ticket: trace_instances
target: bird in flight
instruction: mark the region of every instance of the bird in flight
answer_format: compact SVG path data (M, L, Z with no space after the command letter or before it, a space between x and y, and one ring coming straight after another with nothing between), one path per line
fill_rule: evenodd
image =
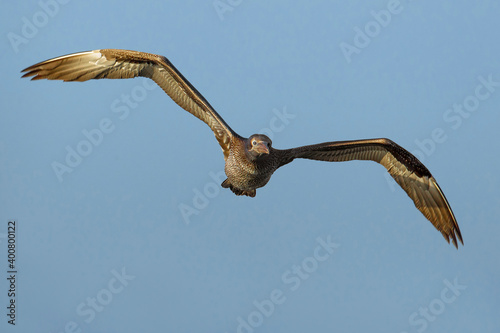
M206 123L212 130L224 153L226 178L220 186L228 188L237 195L256 196L256 189L266 185L276 170L298 158L332 162L356 160L368 160L376 162L385 167L389 173L413 201L416 207L442 234L448 243L452 241L457 249L457 239L463 244L461 233L454 215L448 202L436 181L429 171L416 157L394 142L385 138L329 142L288 149L275 149L269 137L262 134L255 134L247 138L237 135L197 90L172 64L166 57L143 52L114 49L101 49L62 56L41 62L24 69L24 77L30 77L34 80L44 79L70 81L86 81L92 79L122 79L142 76L151 79L157 84L181 107Z

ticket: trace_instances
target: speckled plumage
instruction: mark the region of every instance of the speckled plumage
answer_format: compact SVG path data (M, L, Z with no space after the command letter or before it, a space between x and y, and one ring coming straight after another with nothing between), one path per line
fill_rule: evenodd
M273 148L271 140L264 135L256 134L248 138L242 137L232 130L208 102L170 62L167 58L159 55L127 50L103 49L72 54L51 59L26 68L23 77L32 77L32 80L44 79L70 81L86 81L92 79L118 79L142 76L153 80L180 106L207 124L212 130L223 151L225 162L225 172L228 178L221 184L224 188L229 188L237 195L255 196L257 188L265 186L278 168L298 158L335 162L355 160L371 160L384 166L389 173L413 201L416 207L442 234L447 241L452 241L457 248L457 239L463 244L461 233L451 208L443 193L434 178L428 170L417 158L400 146L388 139L375 139L331 142L282 150Z
M228 157L225 164L225 173L229 178L221 185L226 188L230 188L236 195L245 195L254 197L256 193L256 189L266 185L275 171L281 166L281 160L280 155L277 150L271 147L269 150L269 154L265 154L253 160L248 151L248 140L252 140L253 136L248 139L234 138L232 142ZM265 139L269 138L261 136Z

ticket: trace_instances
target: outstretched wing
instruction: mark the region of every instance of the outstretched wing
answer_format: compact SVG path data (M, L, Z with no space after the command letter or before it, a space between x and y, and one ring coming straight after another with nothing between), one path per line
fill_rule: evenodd
M463 245L463 241L459 227L449 204L443 193L434 178L425 166L412 154L389 139L371 139L362 140L331 142L295 148L283 151L285 164L296 158L302 158L315 160L337 162L355 160L370 160L382 164L394 179L404 190L413 201L415 205L422 213L442 234L449 244L450 238L457 249L457 237Z
M32 80L44 79L70 81L86 81L92 79L119 79L132 78L140 76L150 78L155 82L181 107L206 123L213 131L226 157L227 157L232 136L238 136L225 122L206 100L186 78L163 56L136 51L112 49L103 49L71 54L47 60L26 68L21 72L26 72L22 77L29 77L33 76Z

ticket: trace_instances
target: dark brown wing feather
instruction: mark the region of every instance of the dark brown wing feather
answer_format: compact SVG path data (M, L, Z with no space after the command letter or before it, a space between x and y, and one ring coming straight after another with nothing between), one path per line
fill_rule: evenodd
M449 204L443 193L434 178L428 170L417 158L400 146L388 139L371 139L363 140L331 142L295 148L283 151L283 165L296 158L303 158L324 161L337 162L355 160L370 160L382 164L394 179L404 190L413 201L415 205L422 213L443 235L449 243L450 239L457 248L457 237L463 245L463 241L459 227Z
M71 54L47 60L26 68L21 72L26 72L22 77L29 77L33 76L32 80L44 79L70 81L86 81L92 79L119 79L132 78L140 76L150 78L155 82L181 107L206 123L211 128L223 150L225 158L228 155L231 137L235 136L239 137L225 122L206 100L170 62L167 58L158 55L135 51L112 49L103 49Z

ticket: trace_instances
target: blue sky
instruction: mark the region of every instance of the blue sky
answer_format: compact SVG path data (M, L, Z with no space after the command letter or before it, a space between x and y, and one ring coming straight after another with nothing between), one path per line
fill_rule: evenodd
M345 2L182 1L161 2L44 0L3 3L1 12L2 53L0 144L0 262L3 277L7 275L7 221L17 219L16 328L6 322L8 280L0 279L1 332L362 332L498 332L500 328L499 255L500 209L498 139L500 88L499 4L492 1L355 1ZM329 163L301 160L280 169L255 198L239 197L219 186L224 163L221 151L208 126L178 107L159 89L143 79L72 83L20 80L20 70L39 61L69 53L102 48L124 48L166 55L238 133L247 136L260 131L273 136L274 147L285 148L327 141L387 137L416 154L435 176L455 212L466 245L455 251L423 216L403 191L394 185L381 166L367 162ZM65 172L57 174L53 165L66 165Z

